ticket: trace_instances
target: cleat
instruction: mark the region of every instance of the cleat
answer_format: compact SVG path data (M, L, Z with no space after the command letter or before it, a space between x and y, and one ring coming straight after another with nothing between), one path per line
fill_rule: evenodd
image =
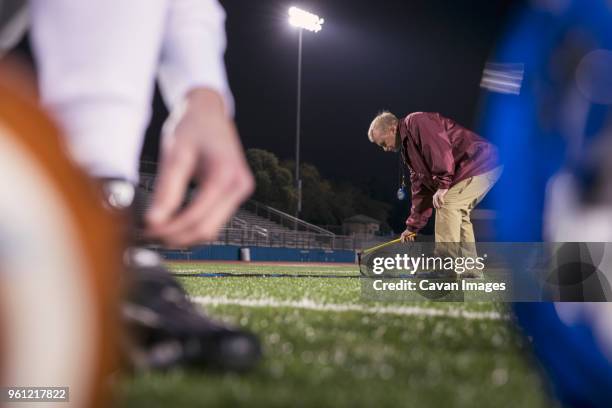
M134 188L129 182L113 180L103 182L107 206L114 211L120 211L136 221L131 223L136 227L127 234L136 245L124 250L124 291L121 306L121 319L125 330L122 345L124 359L130 367L136 370L184 368L208 369L243 372L253 368L261 358L261 346L256 336L239 328L218 322L208 317L192 302L184 288L165 266L158 253L143 246L141 235L142 222L138 222L144 212L144 192Z
M138 369L165 369L176 367L208 368L233 371L245 371L253 367L261 357L261 349L257 338L252 334L213 320L205 316L193 302L177 280L164 266L158 254L148 249L140 248L129 248L126 253L128 264L125 295L121 310L130 345L129 357L132 365Z

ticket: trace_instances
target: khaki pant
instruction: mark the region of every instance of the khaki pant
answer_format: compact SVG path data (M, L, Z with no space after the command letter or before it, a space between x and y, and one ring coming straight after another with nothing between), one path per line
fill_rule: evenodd
M444 252L452 256L460 256L459 251L464 256L476 256L475 245L468 244L476 242L470 217L471 212L484 197L497 181L501 175L503 167L499 166L489 172L466 179L451 187L444 197L444 204L441 208L436 210L435 229L435 243L460 243L460 245L451 245ZM436 245L437 250L442 249Z

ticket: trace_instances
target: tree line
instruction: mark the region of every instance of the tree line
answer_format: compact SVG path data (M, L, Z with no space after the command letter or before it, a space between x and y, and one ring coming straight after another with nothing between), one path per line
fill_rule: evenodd
M373 198L361 189L348 183L340 183L325 179L314 165L304 162L300 167L300 174L302 181L302 209L300 217L308 222L321 226L341 225L343 220L357 214L363 214L379 220L382 232L388 232L390 228L387 222L391 209L391 205ZM294 172L295 162L290 160L280 161L276 155L265 150L252 148L247 150L246 155L256 181L256 190L252 198L260 202L294 215L297 204L297 193L294 181Z

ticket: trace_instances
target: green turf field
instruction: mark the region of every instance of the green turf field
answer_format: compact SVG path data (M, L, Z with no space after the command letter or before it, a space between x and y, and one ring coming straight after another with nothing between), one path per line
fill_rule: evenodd
M198 303L216 317L248 328L258 334L263 342L265 358L256 370L244 375L189 372L154 373L122 378L117 387L122 405L128 407L188 407L237 406L288 407L353 407L357 406L420 407L546 407L554 405L543 392L544 385L524 355L525 344L508 325L508 314L502 305L481 303L437 303L381 304L361 301L357 266L349 266L182 263L170 265L174 271L186 275L179 278ZM225 273L248 276L196 277L186 276L199 273ZM297 277L268 277L250 276L260 275L297 275Z

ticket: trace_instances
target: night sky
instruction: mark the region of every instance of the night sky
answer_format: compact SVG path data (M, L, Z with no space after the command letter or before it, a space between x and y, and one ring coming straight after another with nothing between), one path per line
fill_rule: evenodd
M226 11L228 44L226 58L229 80L236 102L236 121L245 148L262 148L274 153L281 159L294 159L295 137L298 31L288 24L287 10L291 6L297 6L317 14L326 20L320 33L303 32L303 49L301 161L315 164L325 178L340 182L347 182L364 189L374 198L393 204L393 218L401 220L407 212L406 204L395 199L398 182L398 159L396 154L384 152L367 140L367 129L374 116L382 109L389 110L400 116L416 111L437 111L470 128L476 126L480 91L479 84L483 67L514 5L520 2L508 0L407 0L399 1L349 0L310 0L295 2L280 0L220 0ZM160 97L156 92L153 115L143 153L144 160L156 160L159 132L167 114ZM30 53L26 38L18 49Z
M303 32L303 52L301 160L315 164L326 178L368 186L376 197L393 203L398 179L397 155L383 152L367 140L367 131L370 121L383 108L402 116L413 111L437 111L468 127L474 127L477 110L481 72L508 11L507 1L450 1L428 0L392 1L341 0L333 1L221 0L227 13L228 46L226 56L229 80L236 100L236 120L244 146L266 149L285 159L294 159L295 136L298 33L287 21L287 9L294 5L320 15L326 20L320 33ZM143 156L154 159L157 146L154 140L164 113L157 103L156 113Z

